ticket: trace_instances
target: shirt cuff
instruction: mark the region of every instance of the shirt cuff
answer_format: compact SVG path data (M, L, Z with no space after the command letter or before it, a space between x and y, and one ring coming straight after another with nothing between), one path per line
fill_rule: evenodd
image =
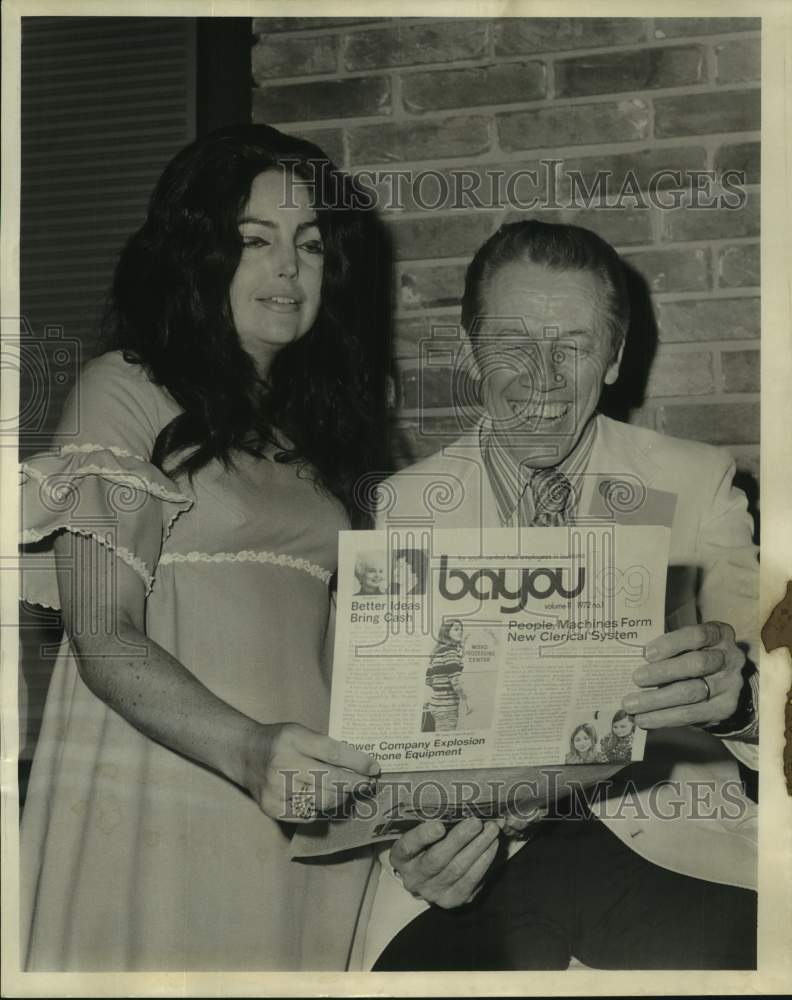
M758 672L754 671L745 679L735 711L729 718L708 725L704 727L710 733L724 739L748 741L758 739L759 733L758 703L759 699L759 683Z

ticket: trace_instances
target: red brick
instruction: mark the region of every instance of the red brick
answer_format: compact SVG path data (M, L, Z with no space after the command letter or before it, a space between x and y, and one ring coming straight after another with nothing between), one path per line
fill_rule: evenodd
M708 291L711 287L711 280L709 250L702 248L692 249L659 250L623 255L623 260L642 275L653 293L688 291Z
M541 52L553 52L578 48L626 44L641 41L645 38L645 22L638 18L568 18L520 17L495 20L495 55L514 55Z
M403 122L405 123L362 126L349 130L351 163L406 161L475 155L488 151L490 145L488 119L481 116L459 116L441 120Z
M337 38L331 35L282 37L274 41L261 39L254 45L251 52L253 77L258 85L265 80L278 77L290 77L334 72L337 67Z
M257 35L295 31L313 30L322 28L337 27L342 28L360 24L391 20L386 18L321 17L286 17L282 18L272 17L253 18L252 32Z
M389 231L393 239L394 254L397 260L412 260L447 257L471 257L475 251L496 229L499 217L491 213L480 213L476 212L449 216L429 216L421 219L397 220L389 224Z
M344 59L346 70L355 70L445 62L483 57L486 53L487 41L487 25L485 21L466 20L434 22L355 32L347 36Z
M558 60L555 65L555 92L557 97L572 97L614 92L662 88L700 83L706 81L706 64L703 47L698 46L649 48L627 51L615 50L605 53Z
M664 342L689 342L723 340L740 340L760 337L760 311L758 298L730 298L657 303L656 307L660 340Z
M419 113L430 110L521 102L539 99L546 95L546 68L542 62L507 62L489 66L409 73L402 76L402 100L405 108L412 113Z
M759 441L759 403L723 403L719 404L678 404L663 406L659 412L658 429L670 435L702 441L717 445L754 443Z
M315 144L337 165L343 165L344 161L343 136L343 130L334 128L312 130L299 128L299 137L309 140Z
M395 291L399 307L407 310L419 308L447 307L457 305L461 300L464 284L466 265L453 264L428 267L409 267L401 268L396 276Z
M689 18L684 18L656 18L654 36L659 39L674 37L685 37L712 34L752 31L759 31L761 27L761 18Z
M621 102L550 107L501 114L496 116L500 145L506 151L605 142L634 141L648 137L650 117L648 103L638 98L632 98Z
M279 122L296 122L365 115L389 114L391 109L390 98L390 81L385 77L355 77L343 79L265 87L253 91L254 121Z
M760 248L758 244L739 244L720 249L718 264L719 285L724 288L755 287L760 286Z
M744 184L759 184L761 171L761 149L759 141L721 146L715 154L714 168L719 174L727 170L738 170L745 176Z
M596 204L601 201L595 181L598 173L605 178L603 185L608 194L617 197L624 188L626 201L629 192L637 188L641 191L652 189L663 190L676 185L669 171L678 171L681 175L681 188L690 186L691 182L688 171L702 170L706 164L706 152L702 147L689 146L674 148L652 148L635 152L577 158L565 158L563 170L572 185L571 173L582 177L573 185L573 192L576 203L586 202L589 191L595 196L589 200Z
M734 393L759 392L761 379L760 360L760 352L756 350L747 350L745 351L724 351L721 355L721 367L723 375L723 392Z
M627 246L651 243L652 239L650 212L646 210L627 208L606 208L545 210L526 212L511 212L506 219L507 223L527 218L535 218L541 221L556 222L578 225L593 231L615 246Z
M691 135L698 136L709 133L758 130L760 126L760 91L756 89L711 93L702 93L655 99L655 133L658 138Z
M652 364L646 391L649 398L676 396L695 396L711 394L715 390L712 359L712 354L708 352L675 351L661 348Z
M662 239L675 241L716 239L760 235L759 194L749 193L745 205L738 209L698 209L682 208L662 212L661 217L663 230Z
M759 38L744 38L738 40L725 42L715 47L715 51L717 58L717 70L716 79L718 83L736 83L760 80L761 68L761 43Z

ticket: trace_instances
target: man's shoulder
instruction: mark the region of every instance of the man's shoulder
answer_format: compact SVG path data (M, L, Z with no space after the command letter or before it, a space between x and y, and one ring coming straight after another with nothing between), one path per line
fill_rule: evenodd
M465 473L470 469L481 465L481 454L477 435L466 434L435 452L403 467L391 475L385 482L394 483L406 482L412 479L422 479L429 475Z
M647 460L664 473L676 477L689 475L693 469L699 475L710 470L716 470L720 473L725 472L733 462L729 453L716 446L697 441L675 437L644 427L600 416L598 431L602 448L625 457L631 454Z
M379 487L379 512L386 510L393 514L427 508L436 511L455 511L471 496L480 496L480 487L484 473L477 434L466 434L436 452L405 466L382 482Z

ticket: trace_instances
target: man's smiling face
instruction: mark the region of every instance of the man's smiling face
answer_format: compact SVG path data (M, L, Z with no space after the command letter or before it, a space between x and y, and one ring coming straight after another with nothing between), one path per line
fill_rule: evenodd
M599 277L588 271L555 271L529 261L518 261L500 266L488 279L482 294L483 313L473 337L481 382L482 399L500 439L517 460L538 468L556 466L572 451L595 412L603 384L616 381L622 351L613 361L605 291Z

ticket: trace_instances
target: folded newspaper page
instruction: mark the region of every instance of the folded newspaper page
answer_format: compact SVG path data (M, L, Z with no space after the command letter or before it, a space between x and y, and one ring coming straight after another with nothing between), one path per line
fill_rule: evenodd
M302 828L295 838L295 856L326 853L397 835L411 823L437 816L450 823L467 815L501 815L507 808L542 809L575 786L591 784L642 758L647 735L620 708L646 644L663 631L669 531L665 526L592 525L551 528L411 531L341 532L336 632L329 734L377 758L384 772L376 798L352 803L345 821Z

